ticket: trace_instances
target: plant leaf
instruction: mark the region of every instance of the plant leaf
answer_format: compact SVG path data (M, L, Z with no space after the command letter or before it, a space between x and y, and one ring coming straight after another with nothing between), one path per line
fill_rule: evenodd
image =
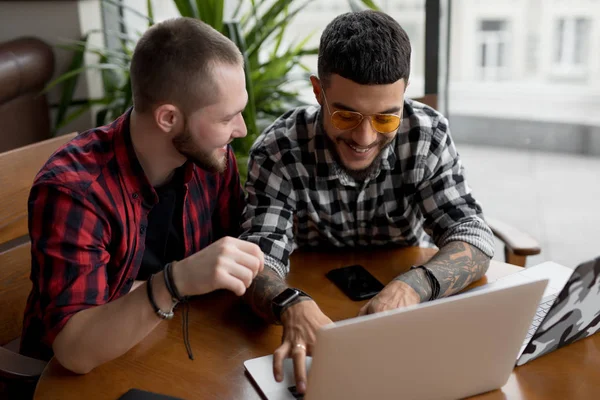
M137 43L138 39L137 38L133 38L128 35L127 34L112 30L108 29L94 29L87 31L87 35L94 34L100 34L104 35L104 34L116 37L116 38L127 41L128 42L133 44Z
M102 69L101 72L104 90L110 95L119 89L120 85L123 80L122 77L117 73L115 69ZM105 65L110 63L108 57L103 54L100 58L100 64ZM125 70L128 66L120 66ZM120 70L121 74L122 76L123 71L124 70Z
M254 44L248 46L249 50L249 57L252 57L257 52L268 37L275 31L284 25L286 25L289 21L295 17L297 13L301 11L306 5L314 0L307 0L299 7L282 18L278 21L275 19L270 22L265 23L265 28L261 31L259 36L255 38ZM281 7L287 7L286 1L282 0L278 0L273 6L267 13L268 15L272 11L275 6L279 5L278 3L283 3ZM269 21L269 16L263 16L263 21ZM282 12L280 8L278 12Z
M100 69L98 70L108 69L123 70L123 67L115 64L89 64L91 65L81 66L82 67L69 68L69 71L59 77L48 84L44 89L43 93L45 93L51 89L58 84L78 75L82 72L88 69Z
M183 17L198 18L199 16L197 11L194 6L193 2L190 0L174 0L174 1L181 16Z
M248 94L248 102L243 112L244 120L247 126L248 134L246 136L250 138L242 141L237 141L234 146L239 149L237 154L247 154L253 141L259 134L256 121L257 109L254 88L254 83L251 77L251 72L249 63L247 59L247 54L245 40L241 30L240 22L225 22L225 30L228 37L238 46L244 57L244 66L246 78L246 90Z
M153 9L152 0L147 0L146 5L148 17L148 27L149 27L153 25L154 17L154 13Z
M235 20L238 18L239 13L240 13L243 2L242 0L238 0L237 6L236 7L232 15L232 19ZM227 22L229 22L228 20Z
M61 82L65 82L62 88L61 96L55 122L55 133L58 126L61 126L65 117L67 111L72 101L79 77L79 73L77 73L69 76L61 81L60 80L62 77L48 84L43 91L44 94L49 91L52 87ZM76 51L74 54L69 67L69 71L76 71L81 70L84 63L84 57L85 51ZM83 43L87 44L88 37L87 35L82 38ZM82 49L85 50L85 44Z
M111 57L113 62L123 62L125 68L127 68L131 60L130 56L119 51L112 50L104 48L88 46L86 48L84 43L79 41L72 41L71 44L56 44L55 46L62 49L72 51L81 51L90 53L100 56L98 57L107 56Z
M211 26L219 32L223 32L223 22L224 4L224 0L196 0L196 5L198 12L198 18L205 22Z
M126 5L121 1L105 0L101 1L110 4L128 11L137 16L149 22L153 22L152 18L148 15L146 15L134 8Z
M377 6L373 0L359 0L363 3L368 7L374 10L381 11L381 8ZM353 1L355 0L351 0L349 1Z

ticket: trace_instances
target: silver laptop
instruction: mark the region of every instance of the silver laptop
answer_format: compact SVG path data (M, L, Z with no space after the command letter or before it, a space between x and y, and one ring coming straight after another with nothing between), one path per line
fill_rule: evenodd
M351 319L328 325L319 330L309 370L306 399L396 399L400 397L411 399L452 399L465 397L500 388L507 382L537 309L548 281L544 279L530 282L502 285L391 311ZM271 355L246 361L243 365L263 396L270 400L297 398L289 388L294 385L292 362L288 358L284 367L285 380L279 384L273 379Z

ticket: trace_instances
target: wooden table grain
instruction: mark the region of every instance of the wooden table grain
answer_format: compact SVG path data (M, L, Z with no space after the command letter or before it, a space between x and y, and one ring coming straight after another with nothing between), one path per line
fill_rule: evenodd
M66 371L54 358L47 366L36 388L35 400L57 399L116 400L132 387L187 399L260 399L260 396L244 372L243 362L248 359L271 354L281 341L282 327L263 324L240 299L230 293L222 291L195 298L192 302L189 317L190 338L195 360L188 359L182 337L181 310L173 320L163 322L140 343L124 355L82 376ZM489 400L504 399L600 399L600 335L596 335L516 368L503 388L473 398ZM354 317L364 302L352 302L323 276L329 269L357 263L364 266L381 281L386 283L411 266L421 264L433 256L434 249L408 248L371 252L296 252L292 257L292 268L288 279L291 285L304 290L312 295L325 313L334 321ZM519 267L493 261L487 275L476 284L481 284L518 271Z

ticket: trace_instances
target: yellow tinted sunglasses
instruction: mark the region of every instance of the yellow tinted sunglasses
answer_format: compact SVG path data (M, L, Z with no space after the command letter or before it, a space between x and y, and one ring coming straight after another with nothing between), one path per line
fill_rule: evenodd
M359 126L365 117L370 118L370 123L374 130L380 133L385 134L391 133L397 130L401 124L402 118L400 115L392 114L382 114L364 115L361 113L353 111L341 110L337 110L331 113L325 93L325 91L321 88L327 109L330 115L333 126L340 130L350 130Z

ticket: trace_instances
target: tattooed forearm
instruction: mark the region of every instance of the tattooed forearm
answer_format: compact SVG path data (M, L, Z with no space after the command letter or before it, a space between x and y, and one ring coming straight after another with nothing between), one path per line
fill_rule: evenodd
M458 292L463 289L471 283L483 277L487 271L489 266L490 258L485 254L475 247L467 243L458 241L449 243L443 247L439 251L426 265L436 277L440 286L440 297L445 297Z
M419 296L422 303L430 299L432 294L432 288L426 275L424 270L422 269L414 269L395 278L395 280L403 281L413 288Z
M257 315L269 322L274 322L275 320L272 309L272 299L282 292L288 287L283 279L271 269L266 266L263 271L258 274L253 281L253 282L244 295L244 299L251 307Z

